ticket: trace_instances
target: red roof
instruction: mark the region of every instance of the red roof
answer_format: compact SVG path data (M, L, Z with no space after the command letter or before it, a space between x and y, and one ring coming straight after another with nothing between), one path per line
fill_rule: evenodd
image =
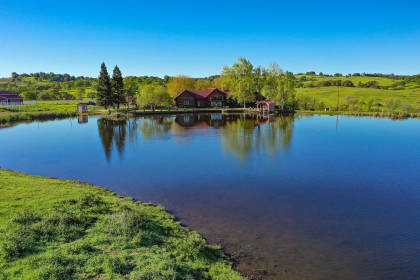
M211 88L213 89L205 90L185 90L176 96L174 99L176 99L184 93L186 92L190 94L196 98L201 99L207 98L209 95L216 91L217 91L225 95L229 94L228 93L219 89L215 88Z
M4 99L18 99L23 100L23 98L16 93L15 92L7 91L0 91L0 97L2 97Z
M260 104L263 103L269 104L273 104L276 102L268 100L263 100L265 101L258 101L255 103L259 104L258 103Z
M9 91L0 91L0 95L17 95L15 92Z

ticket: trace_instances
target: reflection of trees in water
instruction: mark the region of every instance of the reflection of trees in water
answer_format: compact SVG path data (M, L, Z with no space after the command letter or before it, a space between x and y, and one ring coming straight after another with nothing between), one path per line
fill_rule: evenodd
M143 138L148 139L150 138L163 136L167 134L171 129L173 122L172 118L164 117L157 117L152 118L146 118L141 120L141 122L137 123L137 128L141 133Z
M167 135L170 131L176 139L185 134L186 140L195 136L189 131L200 129L208 129L212 127L221 129L221 140L223 148L229 151L239 158L243 160L250 156L253 151L266 153L270 155L274 155L280 151L288 148L292 138L294 117L279 117L273 118L243 115L217 115L204 115L200 116L194 115L173 118L165 116L126 120L114 120L103 118L98 120L98 129L106 157L109 159L114 145L120 156L123 154L127 139L133 146L137 141L139 131L143 139L150 139Z
M270 155L273 156L282 150L288 149L292 138L293 130L293 117L289 117L283 116L271 119L266 118L252 117L242 116L242 117L227 123L226 127L222 130L221 138L224 149L229 151L242 160L247 159L254 150L260 152L265 152Z
M224 148L229 150L240 159L245 159L252 151L254 132L256 128L255 120L249 119L239 119L228 122L221 135L222 144Z
M99 133L105 153L107 159L109 159L112 151L113 143L115 145L119 154L122 155L125 146L126 136L126 132L127 120L114 120L103 118L98 120L98 127Z
M109 159L111 155L114 143L120 157L123 154L127 139L128 138L130 144L134 145L137 141L139 131L144 139L146 139L158 136L166 135L170 130L172 125L172 119L165 117L146 118L139 121L137 119L123 120L114 120L103 118L98 120L98 129L106 157Z

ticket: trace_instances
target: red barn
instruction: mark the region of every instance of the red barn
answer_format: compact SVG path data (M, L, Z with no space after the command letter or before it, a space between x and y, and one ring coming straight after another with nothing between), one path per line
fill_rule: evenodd
M15 92L7 91L0 91L0 105L23 105L23 98L16 93Z

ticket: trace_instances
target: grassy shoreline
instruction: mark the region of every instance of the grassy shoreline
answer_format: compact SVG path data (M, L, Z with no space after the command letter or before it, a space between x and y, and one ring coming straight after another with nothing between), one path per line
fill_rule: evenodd
M184 227L162 207L147 203L137 202L130 198L123 198L106 189L77 181L61 180L29 175L7 170L0 170L0 279L158 279L212 279L216 280L243 279L240 274L232 269L232 264L219 247L209 245L199 234Z
M396 113L390 112L368 112L346 111L331 111L309 110L297 110L296 112L297 114L310 115L328 115L333 116L337 115L346 116L372 117L385 118L397 119L420 118L420 114L418 113L410 113L394 112Z

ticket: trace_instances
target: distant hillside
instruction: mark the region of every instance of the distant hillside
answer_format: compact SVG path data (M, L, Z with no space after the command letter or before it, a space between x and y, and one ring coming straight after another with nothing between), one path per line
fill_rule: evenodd
M381 102L388 98L397 98L404 102L409 102L414 108L418 108L418 100L420 100L420 75L408 76L404 75L382 74L378 73L374 74L358 73L344 76L338 73L331 75L320 73L308 72L304 74L300 73L295 75L296 83L296 92L301 103L309 103L301 100L308 98L315 98L319 104L315 108L330 107L336 104L337 86L341 88L342 98L367 99L371 96ZM22 95L26 100L49 100L94 99L96 95L97 78L78 76L72 76L68 74L40 73L22 74L12 73L12 77L0 78L0 90L6 90L15 91ZM163 78L149 76L126 76L124 80L126 95L135 95L143 85L155 85L166 86L171 79L168 75ZM221 87L223 80L218 74L207 78L191 78L194 87L201 89L212 87Z

